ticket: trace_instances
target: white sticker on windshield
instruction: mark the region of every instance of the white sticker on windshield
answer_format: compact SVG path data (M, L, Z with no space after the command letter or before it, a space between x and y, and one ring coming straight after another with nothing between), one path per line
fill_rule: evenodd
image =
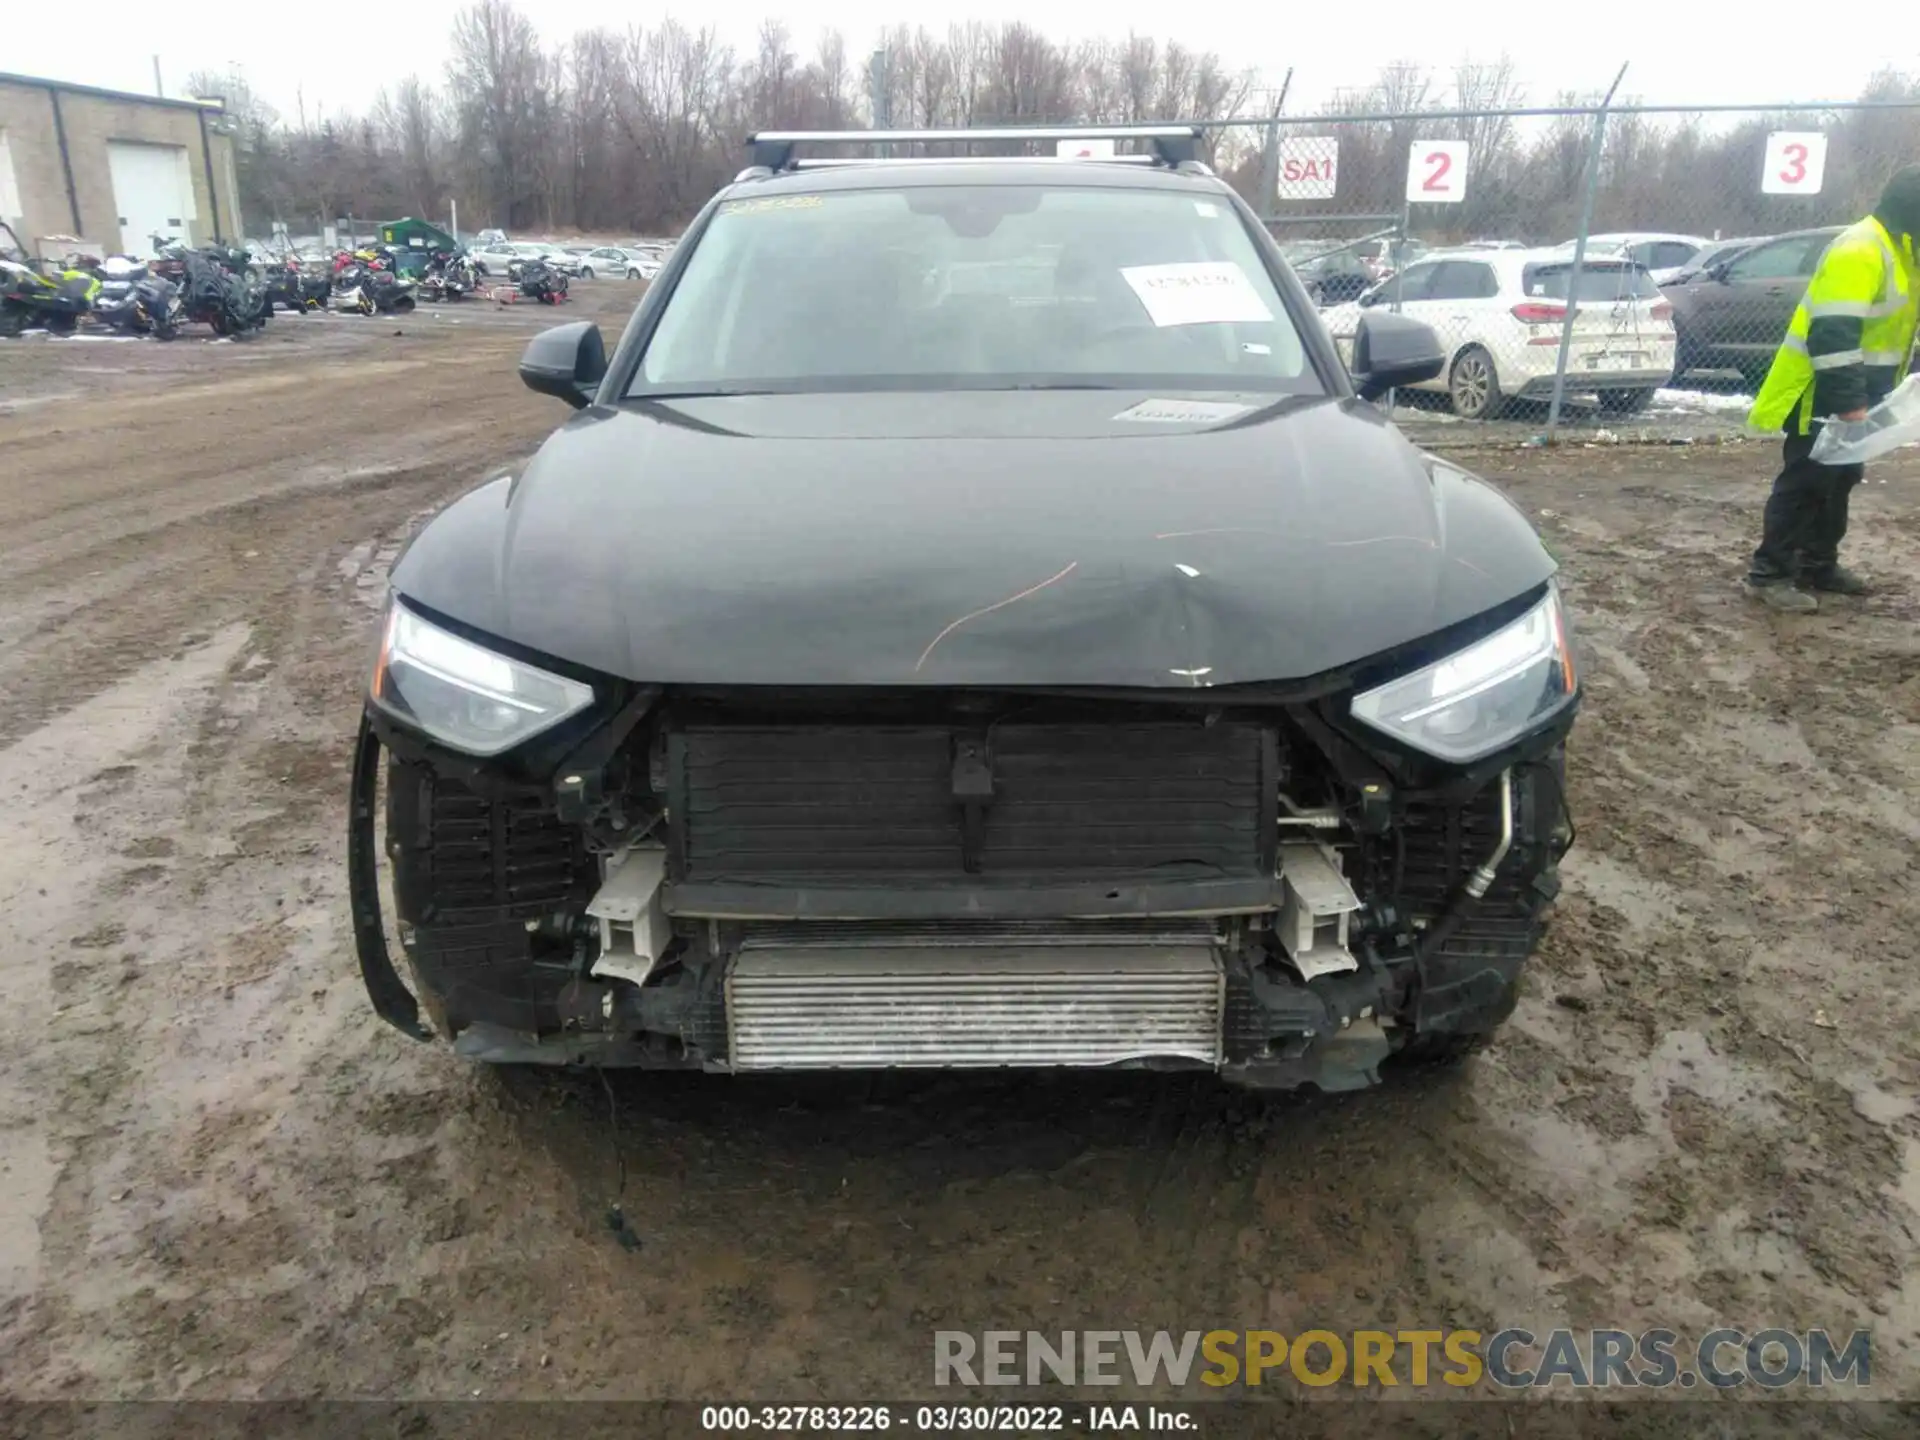
M1197 262L1121 268L1120 274L1134 290L1156 328L1209 323L1253 323L1271 321L1271 313L1240 267L1230 262Z
M1171 399L1148 399L1114 416L1115 420L1152 423L1208 423L1228 420L1248 411L1251 407L1245 404Z
M1195 201L1194 206L1196 213L1205 218L1217 218L1221 211L1215 203L1207 201Z

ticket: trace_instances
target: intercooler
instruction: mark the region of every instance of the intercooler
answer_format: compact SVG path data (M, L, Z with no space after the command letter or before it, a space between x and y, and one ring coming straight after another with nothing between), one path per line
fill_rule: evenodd
M1219 1065L1225 981L1213 933L1205 923L1157 922L1141 925L775 925L751 930L729 966L725 994L731 1063L735 1070L896 1068L1094 1067L1157 1059Z

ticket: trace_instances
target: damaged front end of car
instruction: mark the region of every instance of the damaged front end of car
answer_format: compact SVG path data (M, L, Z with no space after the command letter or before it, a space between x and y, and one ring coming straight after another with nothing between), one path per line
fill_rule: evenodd
M1237 1085L1345 1090L1375 1082L1389 1056L1445 1057L1473 1047L1509 1015L1571 840L1561 756L1579 696L1561 604L1551 582L1461 627L1312 682L1157 690L640 685L599 676L501 644L397 598L389 612L353 771L349 870L361 966L374 1007L389 1023L426 1038L415 995L456 1052L484 1061L638 1066L736 1072L923 1067L1134 1067L1213 1070ZM389 956L374 845L384 748L386 860L411 991Z

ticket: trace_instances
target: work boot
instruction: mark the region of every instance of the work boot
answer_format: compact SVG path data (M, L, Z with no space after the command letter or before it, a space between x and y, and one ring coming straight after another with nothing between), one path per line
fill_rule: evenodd
M1750 579L1745 583L1748 593L1773 610L1784 613L1811 613L1818 609L1818 601L1788 579L1761 581Z
M1802 579L1808 588L1820 592L1852 596L1863 596L1871 593L1873 587L1859 575L1837 564L1827 570L1807 573Z

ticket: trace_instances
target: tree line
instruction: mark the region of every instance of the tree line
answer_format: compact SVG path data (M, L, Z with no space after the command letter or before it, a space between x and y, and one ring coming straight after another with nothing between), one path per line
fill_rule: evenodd
M528 15L508 0L478 0L456 18L444 83L408 78L359 116L281 115L237 75L195 74L194 94L223 97L236 123L236 170L243 214L255 234L279 220L297 233L338 217L446 216L456 201L464 230L492 224L509 230L675 233L710 195L745 165L744 136L756 130L865 128L875 109L867 52L853 58L842 35L829 29L804 58L783 25L767 21L746 54L674 19L622 31L585 30L558 47L543 46ZM1058 122L1134 122L1163 117L1230 119L1242 113L1254 86L1250 72L1232 72L1217 56L1148 38L1059 42L1022 23L968 23L939 34L902 24L881 38L886 58L876 98L898 128Z
M237 185L250 234L280 221L299 234L346 215L378 220L411 214L444 219L457 202L463 230L673 234L746 162L741 140L755 129L928 128L1169 120L1252 121L1274 111L1277 93L1214 54L1151 38L1056 40L1023 23L953 25L943 33L900 25L857 54L831 29L804 56L784 26L769 20L745 51L673 19L621 31L590 29L549 47L514 0L478 0L457 17L443 80L406 79L357 116L278 112L239 75L195 74L194 94L223 96L235 123ZM1438 240L1484 236L1553 243L1576 233L1593 122L1586 114L1530 121L1488 113L1532 104L1510 61L1463 65L1444 75L1407 63L1384 66L1372 84L1337 96L1326 125L1278 132L1337 135L1340 189L1332 200L1276 199L1277 150L1258 126L1228 124L1214 131L1214 165L1261 212L1314 219L1277 228L1282 238L1333 238L1363 233L1371 222L1336 218L1401 212L1409 147L1419 138L1465 139L1473 146L1466 203L1416 211L1414 230ZM1804 116L1613 115L1607 123L1594 228L1749 234L1842 220L1864 212L1890 169L1920 154L1920 82L1893 72L1876 75L1858 98L1888 106ZM1768 131L1822 129L1830 141L1825 187L1817 198L1762 195L1758 180ZM1549 106L1592 105L1597 97L1558 92ZM1483 112L1464 120L1421 118L1435 109Z

